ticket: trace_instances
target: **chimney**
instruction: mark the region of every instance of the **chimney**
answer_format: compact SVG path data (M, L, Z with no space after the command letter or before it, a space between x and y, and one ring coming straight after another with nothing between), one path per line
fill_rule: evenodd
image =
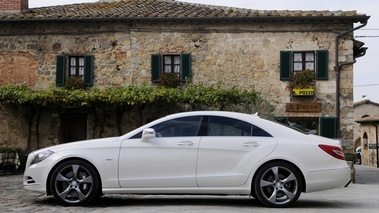
M20 13L24 11L29 9L28 6L28 1L30 0L0 0L0 14L11 13Z

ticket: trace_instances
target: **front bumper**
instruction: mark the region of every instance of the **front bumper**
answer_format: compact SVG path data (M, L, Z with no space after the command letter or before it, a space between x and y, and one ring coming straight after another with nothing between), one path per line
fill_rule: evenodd
M23 183L24 189L43 193L47 193L47 189L46 189L48 177L49 173L54 165L58 156L55 154L53 154L39 163L31 165L31 162L34 157L33 153L31 153L28 157L23 178Z

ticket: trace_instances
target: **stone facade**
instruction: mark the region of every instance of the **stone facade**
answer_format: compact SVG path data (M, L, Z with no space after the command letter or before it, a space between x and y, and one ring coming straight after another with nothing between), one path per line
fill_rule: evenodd
M23 84L35 90L46 90L55 85L57 55L63 54L72 55L90 54L94 56L94 88L120 87L132 84L151 84L151 54L171 54L190 53L192 60L192 82L210 85L222 81L225 87L233 87L256 90L276 106L274 114L279 117L317 118L322 117L338 117L336 109L337 105L336 100L340 99L340 137L345 148L351 149L354 132L353 93L353 64L342 66L340 74L340 97L336 92L335 54L338 47L338 62L350 62L354 61L353 44L353 32L343 36L336 46L336 36L341 33L352 30L352 22L280 22L255 22L237 21L225 22L203 21L199 22L187 21L178 22L163 21L98 21L16 22L2 22L0 34L0 84ZM61 143L60 112L45 110L41 116L38 134L35 129L28 129L28 116L36 116L26 108L21 114L17 109L2 108L0 112L0 146L9 146L33 149ZM315 95L311 97L293 97L286 88L287 81L280 81L280 50L303 51L329 50L329 71L327 80L315 81ZM286 103L302 103L320 103L322 108L321 112L287 112ZM117 135L113 119L107 119L106 129L102 131L102 137ZM96 137L93 113L89 112L87 139ZM35 143L37 135L39 137L40 145ZM134 124L123 131L131 130Z
M354 115L356 123L354 125L354 151L357 147L361 146L361 152L362 164L368 166L377 167L376 155L377 155L376 151L373 147L378 137L377 127L374 126L379 124L377 121L379 117L379 104L368 100L364 100L354 103Z
M361 138L360 143L361 141L361 164L364 165L378 168L378 151L377 146L379 138L378 136L379 128L379 115L372 115L374 116L370 116L362 118L356 121L360 124Z

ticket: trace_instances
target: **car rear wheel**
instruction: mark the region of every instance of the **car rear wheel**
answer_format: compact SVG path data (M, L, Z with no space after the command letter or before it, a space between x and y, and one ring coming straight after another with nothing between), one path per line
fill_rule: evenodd
M100 184L99 183L99 178L96 171L93 166L86 162L79 160L71 160L63 163L56 167L52 175L50 183L51 190L53 195L59 203L63 205L70 206L86 205L98 197Z
M287 163L283 162L272 162L265 165L258 170L255 178L253 187L254 193L256 198L263 204L270 207L285 207L290 205L294 203L299 197L301 193L302 187L301 177L296 169L291 165Z

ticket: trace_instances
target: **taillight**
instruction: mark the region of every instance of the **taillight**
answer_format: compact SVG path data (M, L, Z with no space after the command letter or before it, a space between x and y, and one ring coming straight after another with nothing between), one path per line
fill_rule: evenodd
M345 160L345 156L343 151L340 147L328 145L319 145L320 148L332 156L338 159Z

